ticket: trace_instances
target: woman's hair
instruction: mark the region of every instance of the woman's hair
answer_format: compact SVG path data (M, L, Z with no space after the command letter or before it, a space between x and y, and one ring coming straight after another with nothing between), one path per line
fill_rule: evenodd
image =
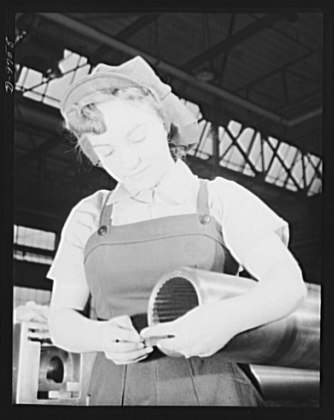
M66 113L65 120L65 128L76 137L78 149L85 154L94 165L97 165L99 160L97 156L85 135L89 133L100 134L104 133L108 129L102 113L98 109L95 104L101 101L96 101L83 106L78 104L72 105ZM148 104L156 113L161 120L168 135L169 146L171 154L174 160L179 159L183 159L187 153L188 147L184 146L174 145L170 140L175 132L176 127L170 124L164 108L159 99L148 89L141 87L130 87L119 89L106 89L99 91L100 98L105 100L109 97L120 98L130 101L134 104Z

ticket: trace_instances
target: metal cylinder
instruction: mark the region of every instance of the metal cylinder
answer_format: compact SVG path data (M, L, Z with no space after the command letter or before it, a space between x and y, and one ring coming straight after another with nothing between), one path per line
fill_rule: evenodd
M251 369L260 385L263 396L266 400L287 401L296 401L300 400L307 401L309 400L318 401L320 392L320 372L313 370L298 369L283 367L279 367L256 365L252 365Z
M229 360L234 362L318 370L320 366L320 286L313 284L307 283L308 294L303 304L295 311L287 317L241 333L234 337L220 352ZM148 324L153 325L163 322L173 321L197 306L202 304L236 296L249 291L256 286L256 281L226 274L188 268L180 268L162 277L157 283L150 296L148 307Z

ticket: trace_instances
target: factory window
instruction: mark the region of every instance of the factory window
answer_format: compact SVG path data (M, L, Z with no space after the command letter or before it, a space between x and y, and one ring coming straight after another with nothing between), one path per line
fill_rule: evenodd
M307 196L322 193L322 162L321 158L312 154L303 152L292 145L270 136L262 136L256 129L245 126L238 122L231 119L226 127L218 127L219 154L220 166L253 177L258 174L262 174L266 182L294 191L303 190ZM25 97L42 102L54 107L59 107L61 93L72 83L81 79L90 73L92 67L87 58L65 48L63 58L59 61L57 71L53 77L47 77L34 69L23 66L17 66L18 78L16 88ZM181 99L184 104L195 114L199 122L199 137L195 140L198 144L190 150L188 154L204 160L209 160L214 154L214 136L211 123L204 118L200 108L197 104Z
M44 231L27 227L14 225L13 235L14 251L14 259L23 261L32 262L43 264L50 264L52 263L56 245L56 234L53 232Z
M22 92L23 96L34 100L43 102L51 106L58 107L60 102L60 98L63 91L69 84L80 79L88 74L91 68L87 58L81 56L68 50L64 50L64 55L62 60L58 64L60 74L58 76L49 78L39 72L25 66L17 66L17 70L19 77L16 85L16 89Z

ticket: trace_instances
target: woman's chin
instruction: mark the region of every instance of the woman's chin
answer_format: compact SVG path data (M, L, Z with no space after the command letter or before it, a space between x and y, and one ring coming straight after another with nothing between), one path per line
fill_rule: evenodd
M126 189L132 192L137 192L151 189L155 187L159 181L161 177L156 177L151 175L153 174L146 174L144 175L125 178L122 183Z

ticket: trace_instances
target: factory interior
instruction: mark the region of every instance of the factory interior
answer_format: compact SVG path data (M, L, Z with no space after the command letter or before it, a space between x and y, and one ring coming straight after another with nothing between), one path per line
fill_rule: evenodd
M173 91L198 118L200 134L197 144L189 150L186 161L193 172L201 178L212 180L219 176L236 182L250 190L290 224L289 247L302 269L305 280L316 295L314 306L318 339L320 331L320 291L322 284L323 138L324 14L320 11L221 11L212 13L160 11L149 12L127 11L110 13L76 12L21 12L15 14L15 87L14 114L13 293L13 404L87 405L85 396L91 362L90 355L67 352L56 347L48 335L47 316L53 283L46 276L55 255L64 223L70 211L81 199L101 189L112 190L117 182L99 167L92 166L84 156L79 155L74 141L65 131L59 107L63 91L72 83L89 74L97 63L116 65L139 55L145 58L162 80L171 85ZM309 367L250 365L260 384L266 403L272 407L319 407L320 365L313 360Z

